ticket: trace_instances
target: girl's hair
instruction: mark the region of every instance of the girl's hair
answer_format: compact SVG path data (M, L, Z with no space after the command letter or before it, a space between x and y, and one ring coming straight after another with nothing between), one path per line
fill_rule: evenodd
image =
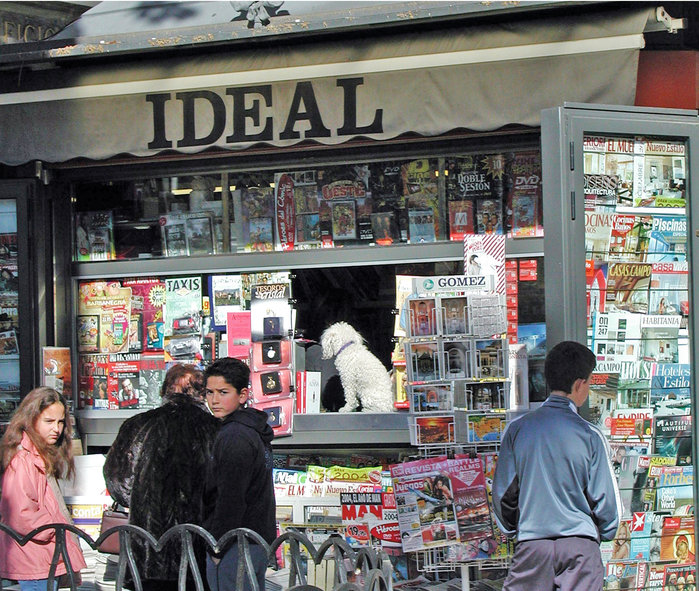
M47 387L39 387L29 392L22 400L19 406L14 413L0 443L0 457L2 461L2 472L5 471L16 454L24 432L31 439L45 463L47 474L52 474L58 478L65 477L70 477L76 472L72 452L72 428L70 423L68 409L65 399L54 389ZM57 402L64 406L65 416L64 430L54 445L49 445L36 433L35 424L38 418L44 410Z

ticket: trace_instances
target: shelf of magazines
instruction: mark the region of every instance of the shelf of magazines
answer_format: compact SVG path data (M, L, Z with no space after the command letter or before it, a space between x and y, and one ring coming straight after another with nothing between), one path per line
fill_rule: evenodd
M589 419L603 431L610 443L624 511L615 540L601 544L605 571L605 590L626 589L696 589L692 444L692 424L690 346L687 329L689 316L687 241L688 230L685 187L688 170L684 142L609 137L603 142L585 141L585 240L588 344L598 360L590 386Z

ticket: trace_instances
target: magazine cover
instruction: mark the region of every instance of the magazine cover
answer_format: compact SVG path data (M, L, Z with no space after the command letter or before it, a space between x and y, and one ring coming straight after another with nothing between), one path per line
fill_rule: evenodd
M653 263L650 283L649 306L649 313L663 315L680 315L684 317L688 316L689 308L688 285L688 264L685 260L681 262L673 262Z
M658 564L648 563L648 572L646 582L645 590L655 589L656 591L660 591L664 589L665 569L665 564Z
M476 218L478 234L503 234L502 211L502 202L492 199L481 199L476 202Z
M654 263L659 262L686 261L687 229L687 218L684 216L667 216L658 214L652 216L652 221L648 251L646 261Z
M6 331L0 332L0 356L18 355L19 353L18 344L15 330Z
M91 282L80 282L79 287L78 316L99 316L99 351L103 353L119 353L128 351L131 310L131 288L124 287L117 281L95 281Z
M695 563L694 517L682 516L666 516L663 521L660 555L661 561L670 561L675 563L684 564ZM669 572L670 564L666 568L666 578L668 578Z
M408 212L409 226L409 238L411 243L418 243L433 242L437 239L435 237L434 214L432 209L410 209Z
M354 201L331 201L332 219L332 239L338 241L349 240L353 240L357 238L357 221Z
M689 515L694 509L693 493L694 473L694 466L663 466L655 484L656 489L655 496L655 507L657 511L668 511L674 515Z
M104 354L79 355L78 376L78 408L84 408L105 409L109 408L107 389L107 377L109 369L109 356Z
M295 214L317 213L319 206L319 198L316 174L316 170L302 170L290 172L283 173L290 176L293 182L293 186L295 209Z
M202 308L202 288L200 275L191 277L180 277L165 280L164 334L167 337L176 334L182 335L200 333L200 312Z
M241 198L242 212L241 227L242 233L241 242L246 252L273 250L273 243L274 237L273 222L275 218L274 189L266 185L266 187L249 187L244 189Z
M239 275L211 275L209 278L209 292L211 300L211 328L214 330L226 330L227 316L229 312L237 312L242 311L243 302L242 297L242 277Z
M646 258L649 246L651 226L651 217L631 214L614 214L612 218L612 228L609 252L609 260L644 262Z
M629 559L643 561L659 560L660 536L664 514L650 511L651 512L639 512L633 513L630 523L630 532ZM651 558L651 549L653 549L653 554L654 558Z
M606 575L604 581L604 589L608 590L621 589L642 589L645 582L646 574L646 562L639 562L619 561L615 560L606 563Z
M617 190L620 180L616 175L598 174L584 174L584 187L585 209L594 208L598 206L616 206L617 202Z
M641 360L642 341L641 314L630 314L618 312L595 314L594 323L592 349L596 356L598 362L620 362L625 361L633 362Z
M519 238L539 236L543 236L543 226L541 180L541 156L539 150L527 150L515 152L508 157L507 168L509 176L509 182L507 183L506 212L511 211L511 221L505 220L505 226L510 232L513 238Z
M398 514L398 521L403 551L407 552L446 546L459 543L460 536L453 501L452 483L446 458L430 458L390 466Z
M287 338L293 330L292 319L292 310L289 300L291 296L291 286L287 283L278 283L274 284L267 284L253 285L251 292L251 321L252 341L257 342L268 340Z
M240 359L248 360L251 346L251 311L242 311L240 312L229 312L227 315L227 324L226 328L227 336L227 352L228 356Z
M401 167L401 174L403 182L403 193L409 209L431 209L433 213L435 235L440 238L442 234L439 217L439 194L437 176L438 160L420 159L405 163Z
M449 226L449 239L453 241L459 241L463 240L465 235L474 233L475 224L474 221L474 211L473 202L468 200L454 200L448 202Z
M72 400L72 384L71 351L69 347L42 347L42 364L43 368L42 377L42 385L49 387L64 395L67 400ZM3 343L3 333L0 333L0 347ZM16 347L16 337L15 339L15 349Z
M265 252L274 250L273 218L269 217L262 217L258 218L252 218L247 221L248 235L248 241L245 246L246 252Z
M287 173L275 173L275 186L274 190L275 196L274 202L275 206L276 233L278 237L281 250L286 251L294 249L296 237L296 211L297 205L295 191L295 184L293 176Z
M160 217L160 224L162 236L163 250L163 254L168 257L185 256L189 255L189 250L187 240L187 219L185 214L171 214Z
M689 364L667 363L662 364L656 363L651 366L651 403L657 415L661 416L674 413L682 415L689 414L690 395L689 391L691 374Z
M641 326L641 356L646 361L651 361L663 364L675 364L679 361L678 338L681 320L681 316L672 316L648 315L642 317Z
M638 138L635 142L637 146L637 154L642 154L634 168L633 202L634 207L657 207L662 208L685 207L685 163L686 147L683 142L673 142L663 141L647 138Z
M88 261L111 260L115 258L115 252L113 236L113 220L111 211L100 211L96 212L84 212L76 214L76 257L78 261Z
M652 265L647 263L610 263L607 270L606 311L625 311L640 314L648 314L648 304L649 290L652 271Z
M466 235L464 239L464 273L468 276L495 276L495 292L504 295L506 291L505 270L505 235L491 235Z
M696 564L685 564L679 565L667 564L664 569L663 589L667 591L695 591L696 569ZM694 562L693 554L695 554L694 550L688 551L687 555L692 555L692 559L682 562ZM680 546L683 547L684 543L680 541Z
M296 215L296 242L299 244L319 245L321 237L320 228L320 219L318 213L305 213Z
M168 368L162 353L145 353L141 355L139 363L139 388L144 395L139 401L139 408L146 409L158 408L162 404L161 389Z
M585 211L585 248L588 260L593 260L606 261L609 257L613 219L613 214L600 208Z
M209 212L200 211L189 213L186 218L186 237L190 256L214 254L216 251L214 238L213 219L213 215Z
M152 277L142 277L131 279L126 279L122 285L131 289L131 318L133 319L135 313L140 315L140 326L133 329L140 330L138 339L142 344L142 349L146 351L162 351L163 309L165 305L165 281Z
M653 462L651 457L651 463L649 467L647 477L644 485L644 489L641 494L641 507L643 512L654 511L660 504L657 493L658 489L657 485L665 465L659 461ZM676 459L670 457L671 463L667 465L675 465ZM655 456L656 459L663 456Z
M380 212L371 214L372 233L376 244L384 246L400 242L400 229L394 212Z
M674 456L677 460L677 465L691 465L692 455L691 433L692 415L672 415L668 416L655 416L655 428L653 444L654 453L666 456Z
M615 441L618 441L629 444L648 444L652 436L652 430L653 414L650 409L615 409L610 420L610 438Z
M135 354L111 355L107 382L109 402L109 408L139 408L139 401L147 398L140 386L140 355Z
M493 537L492 519L487 493L483 462L480 457L471 458L463 455L447 460L453 498L461 542Z
M143 317L142 311L137 311L133 310L134 300L132 296L132 310L130 319L128 349L128 352L133 353L141 352L144 348Z

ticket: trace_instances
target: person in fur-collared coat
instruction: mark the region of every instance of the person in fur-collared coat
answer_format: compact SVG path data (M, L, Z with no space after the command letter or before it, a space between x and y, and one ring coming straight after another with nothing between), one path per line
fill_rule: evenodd
M164 401L160 407L132 417L124 422L107 456L103 471L108 491L114 500L130 509L129 523L141 527L149 532L157 539L168 529L178 524L187 523L201 525L203 521L203 498L206 467L220 423L206 408L204 401L204 383L202 371L191 365L175 365L167 373L160 393ZM158 553L138 536L132 536L134 555L143 584L144 591L176 591L180 558L180 545L177 539ZM195 535L195 553L205 581L204 546Z

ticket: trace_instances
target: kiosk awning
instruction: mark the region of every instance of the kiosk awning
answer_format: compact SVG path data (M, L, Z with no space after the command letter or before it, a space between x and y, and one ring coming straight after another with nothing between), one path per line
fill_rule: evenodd
M13 166L34 160L61 162L77 158L105 159L121 153L149 157L168 149L191 154L213 147L238 151L260 143L286 147L308 139L331 146L353 138L392 139L408 132L432 137L459 129L494 130L509 124L538 126L541 109L569 102L630 105L634 104L639 49L643 47L643 31L654 10L631 4L627 10L572 18L559 16L479 25L450 26L448 31L429 30L335 41L326 38L312 42L237 46L234 50L181 57L89 64L70 70L47 71L22 82L20 74L5 75L1 88L17 90L0 94L0 161Z

